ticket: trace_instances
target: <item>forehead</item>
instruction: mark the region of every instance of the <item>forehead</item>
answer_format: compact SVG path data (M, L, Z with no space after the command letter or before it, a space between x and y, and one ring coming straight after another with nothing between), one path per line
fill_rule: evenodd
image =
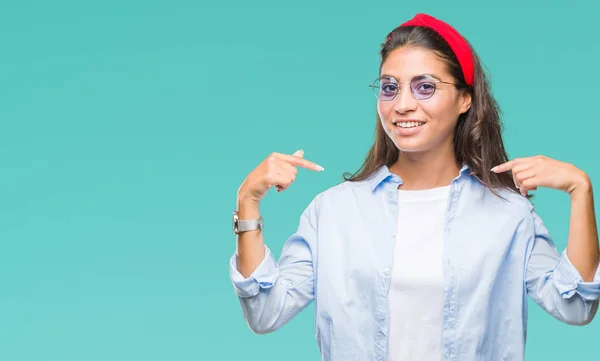
M406 81L417 75L428 74L440 79L448 79L450 75L447 70L445 64L433 51L418 47L402 47L392 51L384 62L381 67L381 74L390 75L401 81Z

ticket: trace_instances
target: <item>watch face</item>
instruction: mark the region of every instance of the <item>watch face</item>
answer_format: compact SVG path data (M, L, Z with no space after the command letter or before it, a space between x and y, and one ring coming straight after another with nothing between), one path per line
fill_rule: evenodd
M237 212L233 212L232 223L233 232L236 234L238 233L238 227L237 229L238 221L238 217Z

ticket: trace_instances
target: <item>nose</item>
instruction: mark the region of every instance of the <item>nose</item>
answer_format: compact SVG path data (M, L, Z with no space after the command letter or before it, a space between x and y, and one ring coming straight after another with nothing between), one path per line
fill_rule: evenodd
M397 95L395 100L396 102L394 109L399 113L404 113L408 112L413 111L417 108L418 103L414 97L411 91L410 84L403 84Z

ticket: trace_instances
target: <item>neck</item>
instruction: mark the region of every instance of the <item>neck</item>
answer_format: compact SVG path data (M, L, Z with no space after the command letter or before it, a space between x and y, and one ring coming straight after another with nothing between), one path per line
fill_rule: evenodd
M438 152L420 153L413 153L401 152L397 161L390 167L390 171L396 174L402 179L403 183L400 188L404 190L422 190L445 186L449 185L458 174L462 166L457 163L453 152Z

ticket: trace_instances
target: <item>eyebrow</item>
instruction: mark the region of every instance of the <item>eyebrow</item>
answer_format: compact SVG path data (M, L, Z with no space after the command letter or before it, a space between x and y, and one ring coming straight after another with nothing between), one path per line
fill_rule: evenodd
M440 81L441 81L441 77L431 73L425 73L423 74L418 74L412 77L411 79L415 77L424 76L428 76ZM385 74L385 73L380 76L381 77L389 77L394 78L397 82L399 78L389 74Z

